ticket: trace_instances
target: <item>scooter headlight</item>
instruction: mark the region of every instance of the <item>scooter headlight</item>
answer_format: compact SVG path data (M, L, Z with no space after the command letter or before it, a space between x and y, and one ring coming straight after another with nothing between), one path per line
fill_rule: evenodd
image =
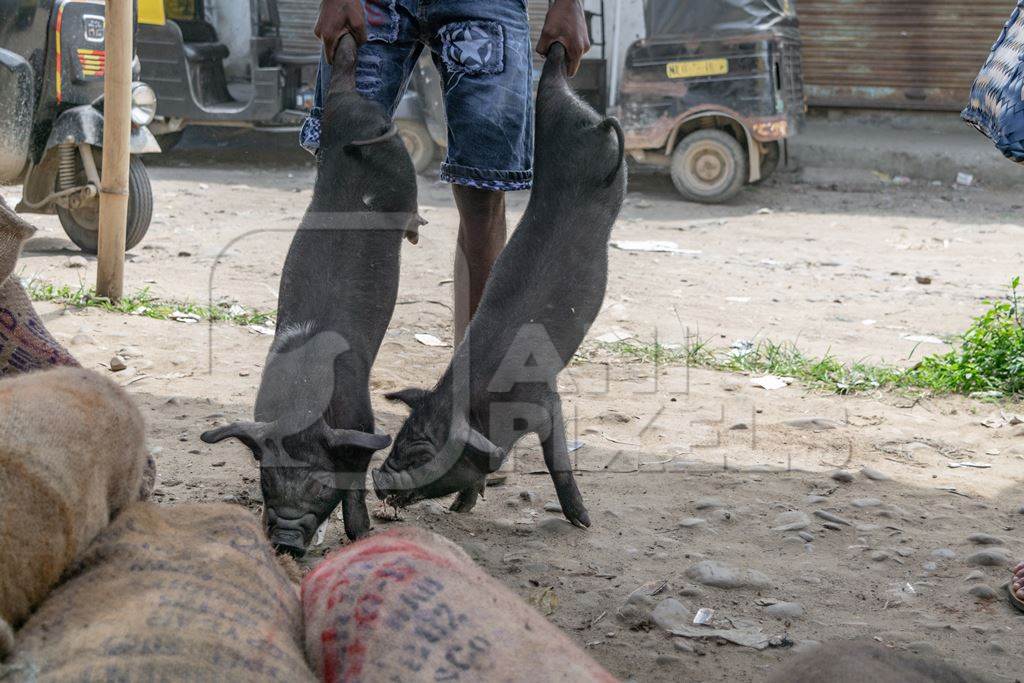
M156 95L153 89L144 83L134 83L132 87L131 96L131 117L133 125L140 126L145 126L151 123L156 113Z

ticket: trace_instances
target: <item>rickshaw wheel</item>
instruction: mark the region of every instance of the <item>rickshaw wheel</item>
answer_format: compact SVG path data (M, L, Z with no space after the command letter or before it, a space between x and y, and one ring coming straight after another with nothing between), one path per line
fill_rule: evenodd
M715 129L702 129L688 135L679 143L672 156L671 177L678 192L689 201L712 204L726 201L738 193L748 178L748 161L746 153L738 141L726 132Z
M131 249L141 242L149 229L153 206L153 192L148 174L142 160L135 156L131 156L129 164L129 191L126 233L126 250ZM56 211L63 228L70 239L85 253L96 254L98 249L99 201L98 197L84 206L74 209L57 206ZM98 167L100 164L100 154L96 154Z
M399 134L411 157L416 173L420 174L425 172L431 167L436 151L436 146L425 125L417 121L403 120L397 122Z

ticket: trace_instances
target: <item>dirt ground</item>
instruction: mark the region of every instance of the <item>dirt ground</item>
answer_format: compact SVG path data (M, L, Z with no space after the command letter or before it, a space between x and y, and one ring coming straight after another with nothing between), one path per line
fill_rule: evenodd
M772 392L753 386L746 376L633 363L601 353L565 372L563 394L578 448L579 482L594 524L581 532L544 508L555 496L534 442L524 443L514 455L515 472L469 515L455 515L433 501L404 510L403 521L428 527L462 544L489 572L535 604L615 674L640 681L755 681L811 642L864 636L910 650L940 654L1005 681L1019 678L1024 667L1020 644L1024 621L1004 600L1008 557L1024 557L1024 423L1024 406L957 398L914 400L891 392L844 397L816 392L796 384ZM682 253L611 252L610 291L591 338L619 329L646 341L681 342L688 331L725 348L737 340L795 341L806 353L903 364L946 347L905 337L943 337L960 331L1024 264L1024 226L1019 195L922 183L858 193L781 178L745 192L730 206L706 207L680 202L664 178L636 177L613 238L674 242ZM236 303L250 309L273 310L284 253L311 194L314 169L289 139L227 134L151 160L157 206L151 232L126 265L127 292L145 288L165 299ZM233 442L208 447L197 436L212 425L249 418L270 336L233 324L192 324L39 304L50 329L83 363L125 384L143 408L159 470L158 500L166 502L227 500L259 508L258 470L247 450ZM420 185L421 212L430 221L418 246L404 246L400 300L371 381L379 423L394 434L405 412L381 398L387 390L432 384L447 363L451 348L426 346L413 339L421 331L451 342L451 265L457 218L446 185L424 178ZM709 607L716 628L758 627L775 646L764 649L671 636L661 629L617 614L641 586L656 602L675 597L692 612ZM95 259L82 264L53 217L37 217L40 233L28 243L20 275L75 285L95 281ZM690 568L705 559L764 574L747 587L722 588L699 584ZM340 520L333 520L314 558L343 542ZM111 374L105 364L121 350L129 369ZM510 199L513 220L525 208L525 194ZM853 472L852 482L829 478L837 467Z

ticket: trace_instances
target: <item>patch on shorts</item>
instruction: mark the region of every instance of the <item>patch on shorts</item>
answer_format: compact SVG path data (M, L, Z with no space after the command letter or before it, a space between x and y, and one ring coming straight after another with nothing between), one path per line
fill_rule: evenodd
M299 143L301 147L315 156L320 146L321 131L322 127L321 120L322 113L319 108L314 108L302 123L299 134Z
M442 58L449 71L471 74L500 74L504 68L504 31L499 23L487 21L466 21L448 24L440 28L438 34L442 42L441 51Z
M366 0L365 5L367 40L388 43L393 43L397 40L399 28L399 18L396 4L397 0Z

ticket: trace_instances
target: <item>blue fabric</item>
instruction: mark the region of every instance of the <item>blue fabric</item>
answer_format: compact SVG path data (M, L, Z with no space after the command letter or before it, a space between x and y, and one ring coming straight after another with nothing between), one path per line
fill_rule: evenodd
M423 47L428 47L441 76L448 127L448 153L440 168L442 181L474 187L504 191L528 189L532 185L533 129L531 42L526 0L365 0L368 41L359 49L355 83L360 93L379 103L393 116L408 82L409 77ZM314 106L300 133L300 145L316 154L319 143L324 90L330 79L330 65L321 57L314 98Z
M973 85L969 105L962 111L962 118L992 140L1000 151L1008 158L1019 163L1024 163L1024 0L1018 0L1017 6L1000 35Z

